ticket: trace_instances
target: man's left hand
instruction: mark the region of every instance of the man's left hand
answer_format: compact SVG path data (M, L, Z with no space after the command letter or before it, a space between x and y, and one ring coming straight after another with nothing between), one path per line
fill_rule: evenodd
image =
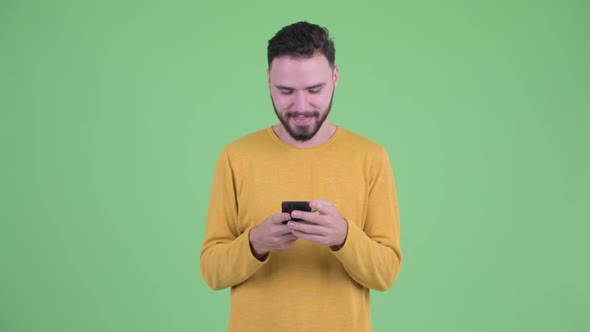
M290 217L302 219L304 221L289 221L287 225L292 230L292 234L299 238L305 239L316 243L332 247L334 249L338 249L343 246L347 236L348 226L347 221L343 218L338 210L330 201L322 200L316 200L309 202L313 212L297 211L293 211Z

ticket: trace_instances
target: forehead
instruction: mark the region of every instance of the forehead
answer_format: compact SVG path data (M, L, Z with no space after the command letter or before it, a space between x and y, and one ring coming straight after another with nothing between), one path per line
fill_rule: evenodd
M320 83L330 79L332 74L332 69L327 59L324 55L316 53L311 58L295 58L287 56L283 56L273 59L269 72L269 77L272 83L296 87L300 85L307 85Z

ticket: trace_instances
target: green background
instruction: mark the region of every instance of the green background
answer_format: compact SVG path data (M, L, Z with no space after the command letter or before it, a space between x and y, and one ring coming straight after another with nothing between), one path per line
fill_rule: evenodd
M332 112L333 122L381 143L390 153L399 193L404 261L397 283L385 293L372 292L374 331L590 331L590 274L588 245L590 196L590 6L588 1L387 1L376 3L304 1L288 2L120 1L30 1L0 0L0 135L1 141L0 331L224 331L229 313L229 291L211 291L199 276L199 261L212 175L218 154L227 142L276 122L266 84L266 42L280 27L302 19L327 26L335 40L341 77Z

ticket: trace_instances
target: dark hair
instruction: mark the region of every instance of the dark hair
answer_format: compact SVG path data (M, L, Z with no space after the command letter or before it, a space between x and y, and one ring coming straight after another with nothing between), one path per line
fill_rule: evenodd
M274 58L286 55L295 58L309 58L313 56L315 52L319 52L325 56L333 68L335 61L335 50L333 41L329 36L327 29L318 25L302 21L284 27L275 34L273 38L269 40L267 49L268 55L268 64L269 69Z

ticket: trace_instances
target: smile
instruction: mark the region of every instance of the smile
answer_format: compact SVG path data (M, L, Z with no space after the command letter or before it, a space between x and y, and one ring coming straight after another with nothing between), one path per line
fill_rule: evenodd
M306 125L310 123L313 119L315 117L311 116L307 116L301 115L302 116L298 116L292 117L293 121L298 125Z

